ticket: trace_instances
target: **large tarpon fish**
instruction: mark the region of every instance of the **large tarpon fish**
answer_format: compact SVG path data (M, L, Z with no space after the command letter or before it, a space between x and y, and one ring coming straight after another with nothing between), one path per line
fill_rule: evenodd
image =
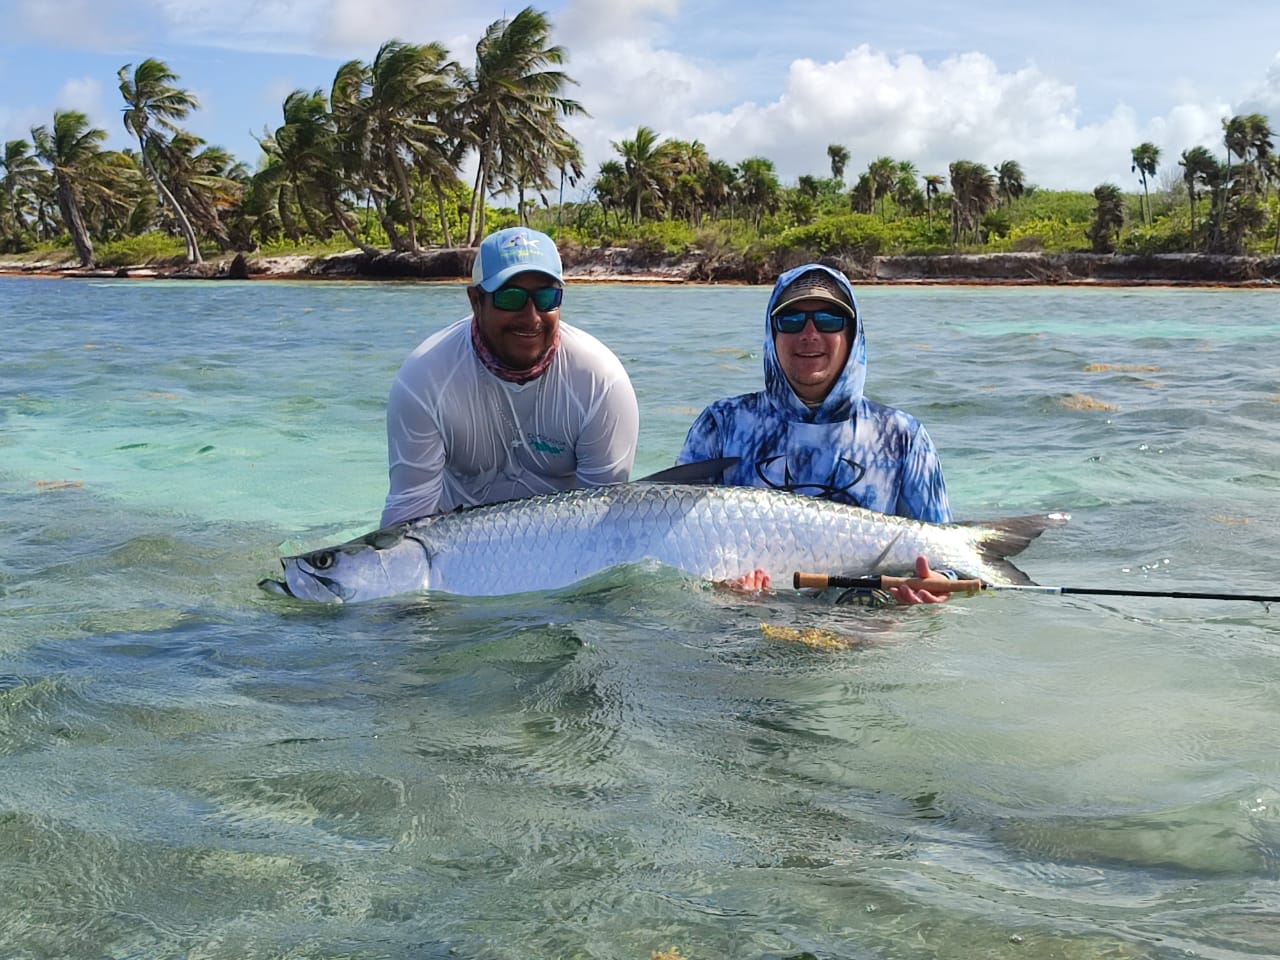
M1018 517L983 523L928 524L811 497L759 488L640 482L574 490L464 509L389 526L346 543L283 559L284 581L263 580L261 587L301 599L331 603L358 601L423 590L480 596L558 589L619 564L656 562L708 580L735 579L760 567L777 583L788 583L796 570L859 576L912 570L916 556L926 556L932 565L995 584L1032 582L1005 558L1017 554L1045 529L1066 522L1065 514Z

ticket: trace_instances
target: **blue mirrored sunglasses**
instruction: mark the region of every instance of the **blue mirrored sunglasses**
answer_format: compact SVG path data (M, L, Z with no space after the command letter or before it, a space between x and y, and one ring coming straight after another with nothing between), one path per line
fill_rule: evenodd
M500 310L513 312L523 309L528 300L532 297L536 310L545 312L558 308L562 303L563 288L553 286L529 290L515 286L503 286L491 294L493 305Z
M826 310L815 310L811 311L791 311L773 316L773 329L779 333L795 334L803 330L808 321L812 320L816 330L822 333L834 333L842 331L851 318L843 313Z

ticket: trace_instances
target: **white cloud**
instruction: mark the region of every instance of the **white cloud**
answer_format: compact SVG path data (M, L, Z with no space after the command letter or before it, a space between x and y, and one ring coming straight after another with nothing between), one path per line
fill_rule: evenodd
M945 173L953 160L965 159L990 165L1017 159L1031 182L1053 189L1090 189L1107 180L1127 186L1131 147L1151 138L1169 156L1213 136L1227 110L1222 103L1180 104L1166 117L1142 122L1123 104L1095 122L1083 124L1075 88L1031 65L1003 73L991 58L975 52L950 57L932 67L916 55L891 56L862 44L835 61L793 60L780 95L766 103L743 102L728 110L697 110L716 95L718 85L732 81L672 53L654 50L640 40L608 44L609 57L587 55L593 94L586 102L598 125L611 131L634 132L636 117L665 137L702 140L712 156L735 163L755 154L771 158L785 183L803 174L828 171L827 144L842 143L853 154L847 173L854 178L874 158L885 155L914 163L921 173ZM578 129L592 170L611 154L606 137L592 136ZM612 89L616 95L602 99L595 90ZM628 98L625 91L645 92Z
M674 21L679 12L680 0L570 0L555 20L561 42L568 44L576 51L578 47L596 50L598 54L606 57L610 44L627 40L652 43L660 37L666 25Z
M565 70L580 83L569 94L582 101L597 125L614 137L625 132L633 133L639 125L649 126L661 133L685 121L695 111L716 99L728 76L722 72L703 69L675 53L657 50L640 40L621 40L609 43L606 57L591 51L575 57Z
M55 98L55 108L75 110L85 113L92 125L105 129L110 133L119 133L122 127L119 113L105 108L102 85L96 77L68 78L60 88Z
M312 27L318 15L317 0L150 0L157 8L157 31L167 45L174 42L196 46L210 46L233 50L268 53L310 53Z
M460 45L466 41L468 28L475 30L475 12L445 0L326 0L313 32L313 39L321 52L348 58L372 59L381 45L392 38L417 43L438 42L447 47L455 58L467 59Z
M19 0L13 23L5 25L19 35L27 34L30 40L47 40L58 46L67 46L98 51L115 50L125 48L136 42L141 34L138 24L146 13L122 9L110 0Z
M1260 85L1245 98L1237 113L1260 113L1268 115L1272 120L1273 132L1277 134L1275 140L1280 141L1280 53L1278 53L1270 65Z

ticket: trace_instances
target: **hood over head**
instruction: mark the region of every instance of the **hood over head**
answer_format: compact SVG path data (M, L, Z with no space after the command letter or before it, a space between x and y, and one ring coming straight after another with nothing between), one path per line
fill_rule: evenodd
M763 353L766 391L772 404L793 420L816 423L827 423L849 419L854 406L862 399L866 373L866 358L863 325L853 290L846 277L840 271L815 263L808 263L784 272L777 279L764 313L765 333ZM849 355L844 368L821 405L813 410L795 394L777 358L771 318L774 312L790 304L808 299L826 300L854 314Z

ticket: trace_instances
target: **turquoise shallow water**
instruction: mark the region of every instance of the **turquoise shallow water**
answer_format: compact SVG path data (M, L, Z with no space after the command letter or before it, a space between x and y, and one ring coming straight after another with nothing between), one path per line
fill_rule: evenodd
M420 338L461 313L460 285L93 282L0 277L0 956L24 957L637 957L677 945L685 957L1253 957L1280 954L1280 611L1246 603L998 595L875 614L776 595L756 601L727 597L663 570L621 570L564 593L481 601L407 597L334 611L286 604L256 590L282 552L364 532L376 520L385 488L382 406L393 370ZM920 415L941 451L955 511L966 519L1064 508L1074 520L1036 543L1018 562L1041 583L1272 593L1280 510L1280 316L1273 291L896 288L865 289L872 394ZM710 399L757 385L764 289L573 284L564 313L615 347L631 371L643 411L639 474L669 465L694 414ZM823 628L854 644L837 651L790 644L760 627Z

